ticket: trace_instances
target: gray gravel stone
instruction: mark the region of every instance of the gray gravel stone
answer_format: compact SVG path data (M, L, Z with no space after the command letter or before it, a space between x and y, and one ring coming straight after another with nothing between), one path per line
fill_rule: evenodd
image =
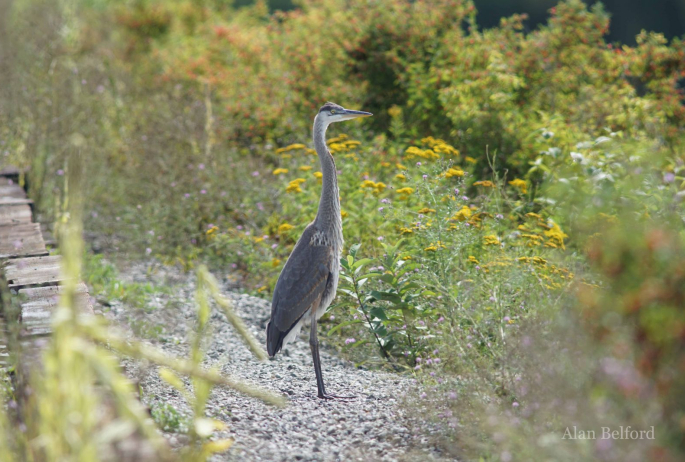
M325 347L325 337L322 341L321 358L327 389L330 393L355 396L352 401L324 401L317 398L316 383L306 331L273 360L262 362L256 360L221 313L216 309L210 318L211 340L206 345L206 365L220 368L223 373L286 395L290 401L285 409L278 409L244 396L228 388L214 388L205 414L226 423L227 429L216 433L213 438L232 438L236 442L228 452L213 457L211 461L349 461L436 460L433 449L409 434L407 418L400 402L413 386L410 378L382 372L358 369ZM145 313L133 313L120 303L101 308L107 317L126 328L134 320L163 326L164 332L151 343L171 354L186 358L195 318L194 292L195 284L193 275L185 275L172 268L158 267L152 272L143 264L136 264L122 273L133 280L168 286L168 291L154 298L155 309ZM124 364L128 374L141 385L143 401L152 407L158 404L169 404L186 417L191 415L191 409L179 393L160 380L156 368L127 359ZM234 308L260 342L265 343L265 326L270 314L270 303L261 299L224 290L224 294L234 302ZM172 447L185 440L184 435L172 435Z

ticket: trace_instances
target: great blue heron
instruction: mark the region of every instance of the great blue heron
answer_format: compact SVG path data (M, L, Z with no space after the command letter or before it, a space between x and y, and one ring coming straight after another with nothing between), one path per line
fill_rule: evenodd
M317 331L317 321L325 312L336 294L339 274L339 260L343 244L342 223L335 161L326 146L325 131L330 124L355 118L371 116L371 113L346 109L336 104L328 102L322 106L314 120L313 133L314 145L320 161L322 174L322 190L317 215L314 221L307 226L281 272L273 294L271 318L267 326L267 349L269 356L273 357L286 344L297 336L306 320L311 320L310 343L317 383L318 397L323 399L342 398L326 393L322 376L319 354Z

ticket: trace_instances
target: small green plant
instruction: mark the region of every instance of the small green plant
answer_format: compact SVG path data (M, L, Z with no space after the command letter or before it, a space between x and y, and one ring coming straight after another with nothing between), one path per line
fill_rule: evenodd
M423 349L422 333L425 329L426 321L435 314L424 302L426 297L433 294L416 282L415 266L400 249L405 241L401 240L393 246L382 243L385 254L377 260L367 259L356 259L360 244L353 245L347 257L341 260L341 281L339 291L347 296L345 300L335 306L351 306L360 318L356 323L364 323L373 335L383 356L387 358L400 352L413 360L418 352ZM329 335L348 325L355 324L355 319L339 325L330 330ZM364 291L367 281L375 279L376 284L369 284L370 290ZM364 268L371 263L378 264L364 273Z
M151 414L153 419L157 424L160 429L166 432L183 433L187 433L189 430L191 422L187 417L183 415L171 405L167 403L153 403L151 406Z

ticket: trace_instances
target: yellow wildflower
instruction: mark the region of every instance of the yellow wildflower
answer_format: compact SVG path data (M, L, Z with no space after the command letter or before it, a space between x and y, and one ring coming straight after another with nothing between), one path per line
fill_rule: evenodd
M458 177L462 177L466 173L462 170L458 168L449 168L445 174L444 173L445 178Z
M381 166L386 168L391 166L391 163L386 161L382 162L381 161Z
M453 220L464 221L469 218L471 217L472 213L471 209L467 206L463 205L461 209L454 214L450 219Z
M302 192L302 190L299 185L306 181L305 179L301 178L297 178L297 179L290 181L290 182L286 188L286 192L293 192L298 193Z
M269 288L265 285L261 286L261 287L256 290L261 293L262 292L266 291Z
M273 171L273 175L278 175L288 173L289 170L285 168L277 168Z
M346 211L342 210L341 211L341 217L344 218L348 216L348 213Z
M272 267L277 267L281 264L281 260L277 258L273 258L271 262Z
M294 226L287 223L282 223L278 228L278 233L281 234L285 233L294 228Z
M361 142L354 140L349 140L344 143L347 148L352 148L357 147L361 145Z
M439 159L440 157L439 155L432 150L430 149L426 150L425 150L421 153L421 157L428 159Z
M434 146L435 144L444 143L444 141L440 139L435 139L435 138L431 136L429 136L422 139L421 140L422 143L430 146Z
M396 167L401 170L407 170L407 167L403 165L400 163L396 163Z
M387 111L391 118L395 118L401 116L402 112L402 111L401 107L397 105L392 105Z
M499 245L500 241L498 237L494 235L487 235L483 237L484 241L484 245Z
M395 175L395 178L400 181L404 181L406 180L406 176L402 174L399 174Z
M466 161L470 163L475 164L477 161L473 157L467 156L465 157L465 161Z
M305 166L300 166L299 169L301 171L305 171L305 172L310 170L314 167L307 165L303 165Z
M525 216L529 218L535 218L539 220L543 219L542 218L539 214L531 212L530 212L525 215Z
M349 138L349 136L345 134L342 134L338 136L330 139L326 142L328 142L328 144L344 142L345 141Z
M432 244L430 246L425 248L424 251L430 251L434 252L438 250L437 246L436 246Z
M509 184L520 190L521 194L526 194L527 192L527 184L525 180L519 179L513 179L515 180L509 181Z
M303 144L295 143L297 144L292 144L286 147L282 148L276 150L276 153L283 153L294 150L300 149L304 149L307 147Z
M313 174L317 179L321 179L322 177L322 172L318 171L314 172Z
M469 256L467 260L470 262L475 264L479 264L479 261L473 256Z
M414 157L419 156L421 155L423 151L419 148L414 146L411 146L405 150L405 157L407 157L407 159L411 159Z
M543 233L549 238L548 243L550 247L554 247L558 246L565 250L564 242L564 238L569 236L561 230L558 224L552 222L551 228Z
M206 231L206 235L210 236L211 235L217 231L218 231L219 228L217 226L213 226Z
M413 230L409 228L403 227L400 229L402 235L407 234L412 234L413 232Z
M396 193L401 194L410 194L414 193L415 190L413 188L409 187L404 187L406 188L403 188L396 190Z
M452 146L445 143L443 144L439 144L433 147L433 150L439 153L444 154L450 156L457 156L460 152Z
M495 184L491 181L487 180L483 181L478 181L473 184L475 186L481 186L486 187L495 188Z
M543 237L536 234L523 233L521 236L527 239L528 239L527 247L528 246L539 246L543 240Z
M417 212L423 214L434 213L435 211L435 209L427 208L429 207L424 207Z
M315 149L308 148L304 151L308 154L313 155L315 155L315 156L319 154L317 154Z
M340 143L330 143L329 146L330 151L333 153L334 153L347 150L346 149L346 147L344 144Z
M381 182L377 182L377 183L371 180L364 180L361 184L361 188L366 188L373 189L375 194L378 194L382 192L387 186L385 183Z

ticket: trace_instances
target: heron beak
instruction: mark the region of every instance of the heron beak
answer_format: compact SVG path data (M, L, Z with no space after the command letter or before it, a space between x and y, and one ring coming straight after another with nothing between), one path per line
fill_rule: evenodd
M343 116L342 120L347 120L356 118L367 117L371 116L374 114L368 112L360 111L345 109L344 113L341 115Z

